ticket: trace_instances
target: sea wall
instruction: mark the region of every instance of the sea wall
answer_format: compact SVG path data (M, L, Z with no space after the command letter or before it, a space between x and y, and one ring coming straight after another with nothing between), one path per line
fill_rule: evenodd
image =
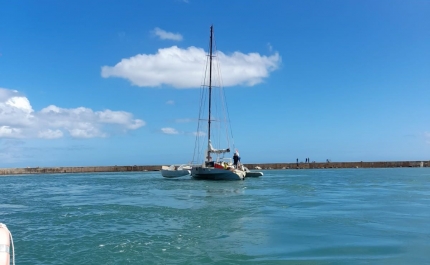
M37 174L60 173L81 173L104 172L121 172L144 171L151 171L160 170L161 166L152 165L148 166L139 166L135 165L133 166L98 166L76 167L37 167L33 168L29 167L25 168L0 168L0 175L5 175L28 174Z
M259 166L262 169L314 169L337 168L381 168L416 167L430 167L430 161L392 161L390 162L326 162L320 163L316 162L306 163L266 163L244 164L247 167L252 170ZM139 166L135 165L133 166L98 166L76 167L37 167L29 168L31 167L23 168L0 168L0 175L34 174L66 173L83 173L106 172L120 172L157 171L161 169L161 165L155 165Z
M260 167L263 169L313 169L336 168L385 168L408 167L430 167L430 161L400 161L378 162L365 162L362 161L358 162L320 162L302 163L304 162L296 163L282 163L248 164L244 165L250 169L255 169L256 167Z

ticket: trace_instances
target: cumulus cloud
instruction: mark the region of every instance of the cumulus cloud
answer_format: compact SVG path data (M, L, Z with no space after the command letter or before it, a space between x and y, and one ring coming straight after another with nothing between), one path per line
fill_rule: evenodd
M13 138L18 135L21 134L22 130L18 128L14 128L9 126L0 126L0 137L4 137Z
M114 111L110 110L94 111L91 109L82 107L66 109L51 105L39 111L34 111L28 99L15 90L0 88L0 138L35 138L54 139L63 137L66 135L76 138L83 138L104 137L108 136L111 131L119 129L123 131L134 130L145 125L144 121L139 119L135 119L132 114L124 111Z
M39 138L52 139L60 138L64 135L62 131L58 129L54 130L50 129L45 130L39 131L38 136Z
M164 128L161 129L162 133L167 134L179 134L179 133L176 129L168 127Z
M139 54L132 57L123 59L114 66L103 66L101 72L102 77L106 78L111 77L116 77L128 79L134 85L142 87L156 87L164 85L171 86L177 88L200 88L207 58L206 52L202 48L192 47L184 49L173 46L169 48L159 49L156 54ZM269 56L264 56L257 53L250 53L246 54L239 52L235 52L229 55L219 51L216 56L221 66L219 70L214 63L214 73L221 72L223 86L230 86L243 85L252 86L262 82L270 73L278 68L282 59L277 52Z
M34 119L33 110L27 98L20 95L18 91L0 88L0 126L2 132L8 131L14 129L15 126L30 126Z
M168 32L164 30L157 27L153 30L153 33L161 39L164 40L169 40L180 41L183 39L182 35L178 33L174 33Z

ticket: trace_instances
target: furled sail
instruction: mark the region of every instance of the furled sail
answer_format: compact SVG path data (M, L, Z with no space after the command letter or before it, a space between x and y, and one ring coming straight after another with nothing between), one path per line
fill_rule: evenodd
M210 153L214 153L219 154L226 153L230 152L230 148L224 149L217 149L213 148L213 147L210 140L209 139L208 148L208 152Z

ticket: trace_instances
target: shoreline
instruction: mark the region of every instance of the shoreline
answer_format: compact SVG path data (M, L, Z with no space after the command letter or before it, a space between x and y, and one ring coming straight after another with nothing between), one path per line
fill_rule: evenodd
M251 170L255 170L256 167L260 167L261 170L284 169L322 169L345 168L389 168L412 167L430 167L430 161L421 160L423 161L392 161L370 162L314 162L306 163L302 162L296 163L246 163L245 166ZM0 168L0 175L13 175L36 174L77 173L112 172L134 172L155 171L159 171L162 165L135 165L133 166L95 166L73 167L38 167L16 168Z

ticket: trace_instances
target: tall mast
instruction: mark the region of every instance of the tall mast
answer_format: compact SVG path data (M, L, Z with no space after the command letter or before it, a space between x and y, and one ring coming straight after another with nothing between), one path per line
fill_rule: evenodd
M209 109L208 114L209 112L208 123L208 143L209 145L211 130L211 99L212 81L212 52L213 34L213 25L211 25L210 30L210 50L209 59L210 63L209 68L209 105ZM208 150L208 160L210 156L210 153Z

